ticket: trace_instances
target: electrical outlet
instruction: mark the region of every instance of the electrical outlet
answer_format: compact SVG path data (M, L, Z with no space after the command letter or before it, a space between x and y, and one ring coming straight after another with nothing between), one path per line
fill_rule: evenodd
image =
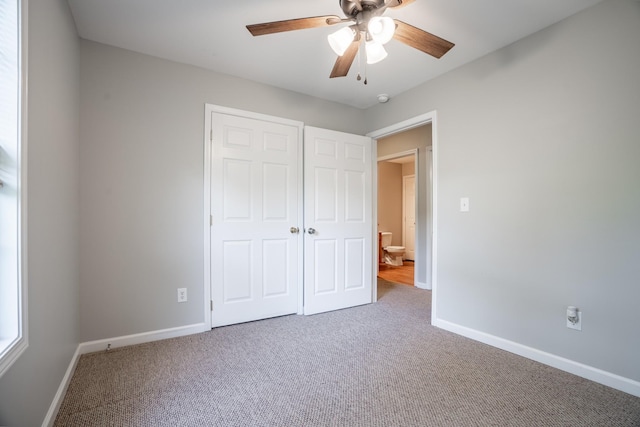
M575 307L569 306L566 313L566 324L567 328L581 331L582 312Z
M180 302L186 302L187 300L187 288L178 288L177 291L177 301Z

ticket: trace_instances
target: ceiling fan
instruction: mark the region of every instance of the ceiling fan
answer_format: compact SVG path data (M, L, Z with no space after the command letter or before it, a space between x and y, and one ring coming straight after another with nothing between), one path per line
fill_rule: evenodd
M248 25L247 28L253 36L257 36L302 29L330 26L342 23L353 23L329 35L328 40L330 45L338 57L330 74L330 78L346 76L359 50L362 41L364 41L367 63L372 64L380 61L388 55L383 46L393 38L407 45L437 58L441 57L453 47L453 43L399 20L382 16L387 8L395 8L405 6L416 0L338 0L346 18L332 15L302 18Z

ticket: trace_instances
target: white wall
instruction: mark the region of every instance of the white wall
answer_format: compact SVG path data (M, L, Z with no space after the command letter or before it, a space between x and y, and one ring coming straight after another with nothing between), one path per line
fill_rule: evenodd
M640 311L637 307L640 296L640 166L640 83L640 2L625 0L610 0L599 4L527 38L367 111L368 130L377 129L435 109L438 115L438 243L437 311L439 319L483 332L629 378L640 382ZM566 328L564 316L567 305L577 305L585 314L581 333ZM470 213L459 213L459 197L470 197Z
M65 0L29 0L28 113L28 198L28 255L28 322L29 348L0 380L0 425L13 426L36 426L41 424L78 344L79 328L78 274L79 140L78 124L79 112L79 48L75 28Z
M364 111L205 70L87 41L81 41L81 340L87 341L188 325L203 322L203 241L203 157L204 105L210 103L302 121L309 125L364 134ZM176 303L176 290L179 286L188 288L189 302Z

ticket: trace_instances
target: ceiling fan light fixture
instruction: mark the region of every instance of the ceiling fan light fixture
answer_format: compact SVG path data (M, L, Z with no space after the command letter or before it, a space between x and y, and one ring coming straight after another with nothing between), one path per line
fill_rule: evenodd
M367 64L374 64L383 60L388 55L382 44L372 40L370 41L366 41L365 47L367 60Z
M381 44L384 44L391 40L394 34L395 30L395 24L392 18L388 17L375 16L370 19L367 28L370 35L372 39Z
M344 27L328 36L328 42L332 49L338 56L342 56L353 41L355 36L354 30L350 27Z
M383 45L392 38L403 44L437 58L441 57L454 47L453 43L397 19L382 16L388 8L401 7L412 3L417 0L338 0L346 18L333 15L315 16L254 24L245 26L253 36L258 36L311 28L322 28L349 22L353 24L345 28L335 28L339 30L327 36L331 48L338 56L330 73L329 78L345 77L357 57L358 68L362 63L373 64L383 60L387 55ZM365 43L364 52L361 41ZM365 75L364 84L368 83ZM361 58L365 53L367 58Z

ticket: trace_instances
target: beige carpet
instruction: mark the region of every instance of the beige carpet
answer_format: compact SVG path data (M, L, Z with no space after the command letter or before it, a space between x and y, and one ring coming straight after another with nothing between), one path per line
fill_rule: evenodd
M205 333L82 356L56 420L56 426L501 426L640 426L640 399L629 395L430 326L430 291L382 282L379 287L381 297L379 303L310 317L289 316L216 329Z

